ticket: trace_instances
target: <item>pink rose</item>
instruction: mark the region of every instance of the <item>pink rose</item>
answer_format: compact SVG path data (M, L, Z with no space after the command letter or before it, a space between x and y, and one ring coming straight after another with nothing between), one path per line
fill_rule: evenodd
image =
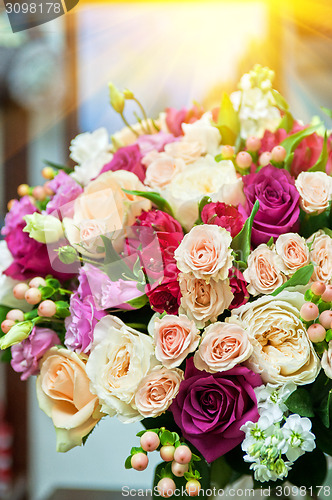
M232 239L230 233L225 229L221 227L212 225L197 225L185 236L174 254L179 270L187 273L192 272L195 277L199 279L204 279L208 281L212 278L217 281L226 279L233 260L232 253L230 247Z
M105 172L112 171L125 170L134 173L138 177L141 182L143 182L145 178L145 169L141 162L142 156L139 146L136 144L120 148L114 153L112 160L103 167L100 173L101 174Z
M244 224L244 219L243 217L236 207L220 202L215 203L210 203L204 206L201 215L202 220L204 224L210 224L217 225L224 228L231 233L233 239L241 230Z
M311 244L310 257L311 261L314 265L314 270L311 278L312 282L318 280L329 284L332 277L332 241L331 237L326 234L321 230L319 230L310 237L307 241L307 243Z
M48 350L55 345L60 343L58 336L53 330L46 328L38 327L34 327L28 338L20 343L11 347L11 352L12 356L11 365L14 370L19 373L22 373L21 380L27 380L30 376L39 374L39 361Z
M162 131L155 134L140 135L137 140L137 144L138 144L141 152L144 156L153 151L159 151L157 152L163 151L166 144L173 142L177 140L173 134L166 133Z
M152 324L153 334L155 345L155 354L157 359L167 368L173 368L180 366L189 353L194 352L198 345L200 337L199 332L195 325L194 321L190 321L185 315L181 314L178 316L170 315L166 315L161 318L155 318Z
M185 166L184 161L179 158L174 158L162 153L156 158L148 165L146 173L145 184L152 188L159 189L163 189L171 182L175 175L184 170Z
M191 274L179 273L179 282L181 294L181 302L180 313L184 312L190 319L194 320L198 328L204 327L208 321L215 322L220 314L229 307L233 299L233 295L228 280L220 281L211 280L207 282L203 279L197 279Z
M196 368L200 370L204 370L211 373L215 373L229 370L248 359L252 353L253 349L246 332L242 327L237 324L216 322L210 325L204 330L199 348L194 357L194 363Z
M135 393L135 405L140 414L145 418L158 416L165 412L171 404L173 400L179 392L180 384L184 377L183 371L176 368L171 370L163 367L155 367L151 372L142 379Z
M297 270L306 265L309 264L309 250L304 238L299 235L295 233L287 233L279 236L276 242L275 247L276 252L282 261L283 267L281 268L284 274L293 274Z
M280 286L282 285L285 280L285 276L281 273L277 255L265 244L260 244L249 256L247 262L248 266L243 275L247 282L249 283L248 290L252 295L265 294L270 294Z
M332 199L332 178L323 172L301 172L295 181L295 185L300 195L300 206L306 213L313 214L319 214L327 210Z
M187 110L185 107L180 110L176 110L175 108L166 108L166 122L167 126L171 133L175 136L179 136L183 135L182 123L193 123L201 117L204 112L205 111L197 106L193 106L191 109Z

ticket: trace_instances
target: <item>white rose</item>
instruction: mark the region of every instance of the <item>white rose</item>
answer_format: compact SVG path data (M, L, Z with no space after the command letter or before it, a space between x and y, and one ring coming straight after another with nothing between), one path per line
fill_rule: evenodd
M105 128L100 128L95 131L91 133L84 133L80 134L74 139L73 139L69 148L71 152L70 156L74 161L80 165L97 157L100 153L104 153L108 151L110 147L108 132Z
M305 303L304 296L296 292L283 291L275 297L269 296L263 297L232 311L242 322L247 331L253 347L253 353L247 362L248 366L255 372L260 374L264 382L282 384L291 381L298 385L302 385L312 383L318 375L320 368L320 361L308 337L305 327L299 318L301 306Z
M190 141L186 141L183 139L181 140L172 142L165 145L164 149L166 154L174 158L182 159L187 165L191 164L201 157L202 153L203 153L203 149L202 145L198 142Z
M141 333L125 325L119 318L110 315L102 318L94 329L94 338L90 355L86 367L86 371L91 381L90 390L98 396L103 412L112 416L117 416L122 421L127 423L142 420L141 416L134 406L134 399L137 388L141 381L148 373L158 363L154 355L154 348L153 339L149 336Z
M6 241L0 241L0 305L17 309L20 309L26 312L32 308L25 300L16 300L13 294L13 288L20 282L9 277L2 273L12 264L13 260L12 255L8 249Z
M109 163L112 159L113 155L109 153L103 152L95 157L87 160L80 165L76 165L73 172L70 174L77 182L83 186L86 186L90 181L98 176L105 165Z
M212 116L210 112L204 114L200 119L195 122L191 124L182 123L182 129L184 133L184 141L200 143L203 155L207 153L216 156L218 153L220 148L219 147L221 141L221 137L219 132L217 128L212 125Z
M327 351L325 350L321 359L321 364L326 376L331 379L332 379L332 341L330 341L328 346L328 350Z
M332 178L324 172L301 172L295 181L295 185L300 195L300 206L305 212L319 214L323 212L327 209L332 198Z
M175 159L171 157L164 153L157 153L154 159L149 163L146 171L145 184L152 188L161 189L165 188L172 180L174 176L184 170L185 164L183 160L179 158ZM151 158L151 152L150 155Z
M232 161L227 160L217 163L212 156L208 155L200 159L175 176L165 190L162 191L162 195L167 199L174 211L176 217L187 231L192 228L198 216L198 203L200 199L206 195L212 196L213 201L221 201L228 203L231 196L233 204L237 204L243 201L242 181L237 177L235 168Z

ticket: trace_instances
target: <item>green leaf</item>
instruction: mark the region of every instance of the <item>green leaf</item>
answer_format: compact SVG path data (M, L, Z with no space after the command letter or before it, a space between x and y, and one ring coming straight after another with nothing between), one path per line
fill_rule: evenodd
M0 325L6 318L7 313L12 309L6 306L0 305ZM1 329L0 330L0 336L4 335Z
M274 241L274 239L272 235L271 237L267 243L267 246L270 247L273 245Z
M162 446L167 445L173 445L175 441L173 434L173 433L167 430L164 430L160 437L161 444Z
M325 130L324 138L323 147L320 155L317 161L313 166L309 168L308 172L315 172L319 171L324 172L326 171L326 166L328 159L327 138L327 133Z
M316 131L318 130L321 125L322 124L315 124L317 125L310 126L291 135L282 141L280 145L284 147L286 149L287 155L285 160L286 162L289 156L295 149L302 140L306 137L312 134Z
M44 164L53 168L57 170L63 170L64 172L69 174L69 173L73 172L73 169L71 167L64 165L52 162L47 160L43 160L43 162Z
M294 123L294 119L292 115L289 111L286 111L280 122L278 126L278 129L285 129L287 133L290 133L293 127Z
M155 192L150 192L131 190L122 189L125 193L130 194L135 196L139 196L149 200L155 205L162 211L167 213L173 217L174 217L174 214L172 209L167 200L162 197L159 193Z
M325 426L325 427L329 428L330 426L330 419L332 408L332 389L331 389L328 394L322 401L317 413L320 418Z
M240 260L246 262L250 253L250 248L252 227L254 218L257 213L259 209L259 202L257 199L252 210L251 214L246 221L241 231L232 239L231 247L234 251L236 260Z
M233 470L227 462L224 456L223 456L211 463L211 488L216 487L216 489L224 489L227 484L229 483L233 473Z
M108 276L112 281L117 281L120 279L135 279L135 277L130 269L125 262L114 249L111 239L103 235L101 235L105 248L104 270Z
M195 225L203 224L202 223L202 221L201 214L204 207L206 205L212 202L211 198L208 196L204 196L199 202L198 207L199 215L197 221L196 219Z
M320 109L330 118L332 118L332 110L323 106L321 106Z
M289 155L285 161L284 164L284 169L286 169L289 173L291 170L291 168L294 157L294 152L290 154Z
M287 111L289 109L289 105L286 100L277 90L273 89L271 89L271 92L275 100L276 104L276 105L279 109L283 111Z
M303 417L314 417L314 413L312 401L309 392L305 389L300 387L294 391L288 398L285 402L288 409L293 413L298 414Z
M45 286L43 287L39 287L42 295L42 299L44 300L49 298L53 296L56 290L51 286Z
M292 115L289 110L289 106L287 102L283 96L278 92L276 90L272 89L271 91L275 100L276 104L276 105L280 110L284 112L284 115L281 121L278 126L278 129L283 128L281 129L285 129L288 134L292 129L294 123L294 119Z
M312 431L316 437L316 446L323 452L331 456L332 456L332 427L326 428L322 422L319 418L312 419L313 425Z
M134 309L140 309L145 306L148 302L148 297L144 294L140 296L135 298L128 301L127 300L127 304L131 305Z
M297 270L291 278L285 282L270 295L274 296L278 295L280 292L286 288L295 286L300 285L307 285L312 275L314 268L313 264L309 264Z
M319 485L323 485L325 481L327 473L327 460L322 451L317 448L311 452L307 452L297 460L292 467L292 469L289 473L287 479L293 484L300 487L312 488L314 492Z
M218 119L216 126L221 134L221 144L228 145L235 145L236 140L240 132L240 123L239 119L238 114L234 109L233 105L230 98L228 94L224 92L222 98Z
M131 461L132 456L131 455L127 457L125 461L125 469L130 469L132 468Z

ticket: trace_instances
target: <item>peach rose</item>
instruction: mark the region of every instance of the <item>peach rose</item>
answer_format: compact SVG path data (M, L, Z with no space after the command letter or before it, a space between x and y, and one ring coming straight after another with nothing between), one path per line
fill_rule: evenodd
M237 324L216 322L210 325L204 330L201 343L198 350L194 356L194 363L197 369L206 371L210 373L216 373L231 369L238 364L243 362L249 358L253 349L246 332L241 326Z
M325 234L323 230L319 230L310 237L307 241L309 245L310 249L310 257L311 261L314 265L314 270L311 279L313 281L319 280L325 283L330 283L332 276L332 240L329 235Z
M185 272L192 272L196 278L208 281L212 278L217 281L226 279L233 260L232 253L230 246L232 239L230 233L224 228L214 225L203 224L196 226L185 236L174 254L179 270Z
M161 189L166 187L171 181L176 174L180 172L185 168L185 164L183 160L179 158L175 159L162 153L148 165L146 172L145 184L153 188Z
M247 262L248 267L243 274L245 280L249 283L248 290L252 295L265 294L269 294L278 288L285 280L285 276L281 273L277 255L265 244L260 244L249 256Z
M200 338L199 331L195 325L194 321L189 320L187 316L180 314L179 316L171 315L166 315L161 318L155 317L152 321L152 331L156 348L155 351L156 358L167 368L174 368L180 365L189 353L193 352L197 348Z
M332 341L330 341L328 345L328 350L325 350L321 359L321 364L326 376L331 379L332 379Z
M300 204L302 209L306 212L319 214L325 211L329 206L329 204L332 199L332 178L324 172L301 172L295 181L295 185L300 195Z
M135 396L135 405L139 413L145 418L158 416L165 412L172 402L178 393L180 384L184 377L183 371L176 368L171 370L163 367L155 367L151 372L142 379L137 389Z
M215 322L220 314L230 305L234 297L229 284L228 280L220 281L211 280L207 283L204 279L196 279L192 274L179 273L179 283L182 296L179 311L185 313L189 319L194 320L198 328L203 328L208 321Z
M40 363L40 374L37 378L37 396L40 408L52 419L56 430L57 442L57 451L64 452L82 444L82 438L88 434L98 422L102 416L98 409L98 398L90 392L89 386L90 382L86 372L84 358L69 350L62 348L53 347L45 354Z
M191 164L201 156L203 152L203 148L201 144L197 142L193 141L187 141L182 140L173 142L166 145L164 149L166 154L174 158L181 159L187 164Z
M280 235L278 238L275 245L275 249L277 254L280 258L282 262L282 266L281 268L284 274L293 274L297 270L306 265L309 264L309 250L304 238L299 235L295 233L286 233L288 234Z
M120 170L115 172L109 171L102 174L96 179L88 184L84 191L76 200L74 206L74 219L64 218L65 233L70 243L81 253L84 255L92 256L90 252L85 250L80 233L82 224L86 226L92 221L96 221L104 227L107 235L113 237L113 243L116 250L121 251L123 243L123 237L125 233L125 227L133 224L137 216L144 210L148 211L151 207L151 202L138 196L126 194L122 189L145 191L146 189L139 180L136 175L130 172ZM94 237L98 236L94 230ZM94 256L98 257L98 253Z

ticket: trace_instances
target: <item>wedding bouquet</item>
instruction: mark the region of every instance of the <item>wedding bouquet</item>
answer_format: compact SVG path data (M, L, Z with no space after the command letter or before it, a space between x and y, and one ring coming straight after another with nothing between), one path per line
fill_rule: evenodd
M19 200L11 200L2 233L0 306L2 358L25 380L37 374L37 395L40 407L55 423L57 451L65 452L83 443L101 419L116 416L124 423L141 421L144 426L125 463L126 468L145 470L150 452L159 451L162 462L156 469L154 494L169 497L184 485L189 495L197 495L216 484L220 489L244 475L253 476L255 487L287 481L314 494L322 487L326 473L326 455L332 455L331 405L332 383L332 233L331 229L332 169L332 138L317 118L308 126L294 119L284 98L272 87L273 71L257 66L240 80L239 90L230 95L223 94L220 107L207 111L197 104L189 109L167 109L154 120L147 117L142 105L130 90L120 91L110 83L110 102L127 126L110 138L105 128L76 136L70 147L74 168L49 163L42 172L47 182L42 186L21 185L18 189ZM138 108L135 125L129 125L124 111L129 104Z

